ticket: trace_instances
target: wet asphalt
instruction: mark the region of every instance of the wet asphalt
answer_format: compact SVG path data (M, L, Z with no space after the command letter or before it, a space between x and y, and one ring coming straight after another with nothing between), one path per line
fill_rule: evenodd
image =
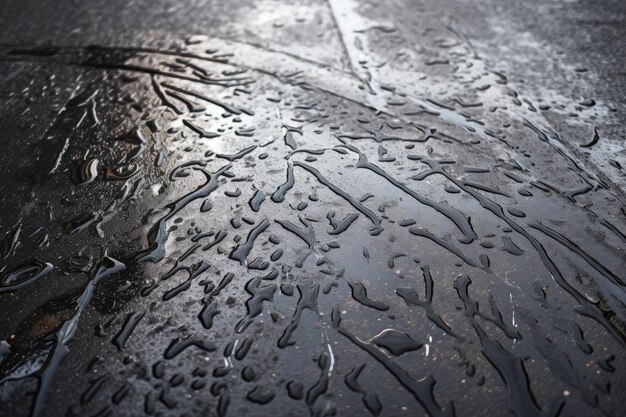
M0 26L0 236L0 416L622 416L626 401L622 394L626 378L626 156L624 130L626 103L626 8L620 1L486 1L474 2L393 0L132 2L114 1L4 2Z

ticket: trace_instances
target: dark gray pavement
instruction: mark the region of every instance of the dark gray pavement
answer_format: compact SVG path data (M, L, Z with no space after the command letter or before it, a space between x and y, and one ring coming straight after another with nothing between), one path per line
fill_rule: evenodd
M626 241L624 112L626 108L626 7L618 1L369 1L114 2L4 2L0 18L0 130L4 138L0 162L0 416L363 416L621 416L626 403L621 393L626 380Z

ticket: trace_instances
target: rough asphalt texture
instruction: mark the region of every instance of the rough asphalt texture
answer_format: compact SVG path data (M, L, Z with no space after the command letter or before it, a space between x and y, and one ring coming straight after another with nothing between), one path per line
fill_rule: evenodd
M318 1L36 1L3 3L0 18L0 131L4 137L0 161L0 416L419 416L621 416L626 405L626 214L625 210L626 6L622 1L408 1L340 0Z

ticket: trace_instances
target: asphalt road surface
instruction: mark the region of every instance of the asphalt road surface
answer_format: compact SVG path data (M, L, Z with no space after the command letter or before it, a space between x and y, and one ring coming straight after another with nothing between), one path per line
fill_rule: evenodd
M0 33L0 416L518 416L624 416L626 379L626 4L622 1L405 0L79 1L2 1Z

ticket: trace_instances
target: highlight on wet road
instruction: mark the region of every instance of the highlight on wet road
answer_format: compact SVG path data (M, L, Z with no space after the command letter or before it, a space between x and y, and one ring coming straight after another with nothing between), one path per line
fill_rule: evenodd
M526 7L512 0L469 3L450 0L298 0L186 1L28 2L8 4L0 19L0 130L3 136L0 173L0 416L415 416L616 417L624 415L626 372L626 75L614 70L626 63L626 4L611 0L601 9L590 0L557 5L549 0L536 0Z

